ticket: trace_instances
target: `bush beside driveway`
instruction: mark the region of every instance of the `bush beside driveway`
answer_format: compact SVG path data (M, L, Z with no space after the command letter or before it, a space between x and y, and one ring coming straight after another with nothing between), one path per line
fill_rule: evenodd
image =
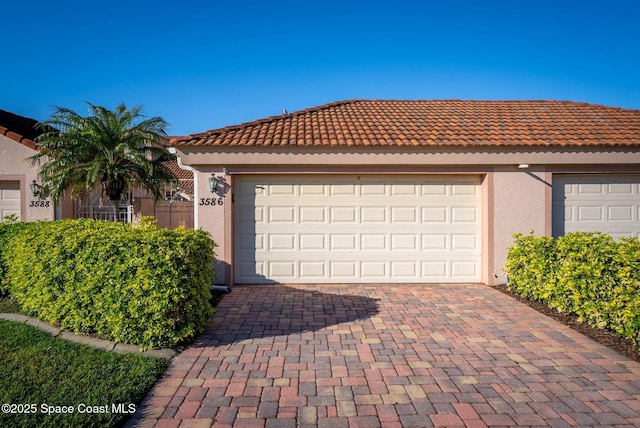
M213 269L215 244L207 233L201 230L159 229L149 218L136 227L131 225L86 219L44 222L0 224L0 297L6 293L18 302L23 312L49 323L57 323L64 329L83 334L94 334L111 341L137 345L142 349L158 347L178 347L188 343L205 328L213 311L209 301L211 284L215 276Z

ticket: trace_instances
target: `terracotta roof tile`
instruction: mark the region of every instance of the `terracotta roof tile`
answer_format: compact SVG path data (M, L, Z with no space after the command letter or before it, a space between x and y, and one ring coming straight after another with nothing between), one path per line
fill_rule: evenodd
M22 144L32 149L37 149L37 145L34 141L41 132L36 126L38 122L33 119L17 115L13 113L2 110L0 110L0 135L3 135L10 139Z
M421 100L412 101L350 100L330 104L183 137L174 137L169 141L171 146L237 146L260 147L284 146L313 147L380 147L461 146L640 146L640 111L599 105L566 101L501 101Z
M176 160L169 160L171 161L166 161L162 163L165 166L180 180L193 180L193 172L180 168Z

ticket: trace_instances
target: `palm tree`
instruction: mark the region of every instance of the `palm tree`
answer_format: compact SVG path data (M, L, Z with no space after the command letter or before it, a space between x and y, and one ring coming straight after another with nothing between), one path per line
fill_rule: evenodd
M177 178L162 162L173 160L175 156L167 152L159 143L162 137L166 136L165 128L167 124L161 117L144 118L140 105L128 110L124 104L118 105L113 111L88 103L91 115L83 117L71 109L56 107L50 118L38 125L44 132L36 139L41 150L30 158L32 164L40 164L41 168L37 178L41 179L43 192L56 200L68 190L74 199L99 188L102 195L106 195L112 203L116 212L122 195L133 186L139 186L149 191L157 201L164 196L163 187Z

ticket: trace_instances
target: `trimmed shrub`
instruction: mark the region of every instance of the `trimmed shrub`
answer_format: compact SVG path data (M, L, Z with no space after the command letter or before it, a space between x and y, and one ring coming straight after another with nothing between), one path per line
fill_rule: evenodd
M584 322L603 329L607 325L606 314L603 310L603 305L605 301L611 298L611 291L614 287L617 268L613 263L614 255L618 249L614 240L608 234L577 232L556 238L555 255L558 262L556 266L555 273L550 279L550 287L558 291L549 302L549 306L563 313L576 314L580 322Z
M549 286L555 267L555 241L550 237L525 236L521 234L516 234L514 244L510 247L505 268L509 280L508 285L509 289L520 296L537 301L548 301L553 291Z
M631 338L640 347L640 240L636 238L624 238L616 243L608 234L577 232L556 238L515 235L515 242L509 249L505 270L508 276L508 289L525 298L542 301L560 312L577 315L579 321L600 328L607 328L624 338Z
M618 250L615 256L614 263L617 267L616 283L611 292L611 297L604 309L609 315L609 327L620 336L633 339L638 346L640 346L640 239L623 238L618 243Z
M28 225L26 223L22 223L10 221L11 222L0 222L0 298L8 296L8 286L7 281L5 281L7 266L5 260L5 255L6 251L9 247L9 243L14 235Z
M31 223L13 235L3 257L7 268L5 282L11 294L27 313L75 332L93 334L118 342L138 344L142 349L167 346L174 347L192 338L204 329L213 311L210 302L215 245L207 233L200 230L161 229L147 222L136 228L125 224L83 219Z

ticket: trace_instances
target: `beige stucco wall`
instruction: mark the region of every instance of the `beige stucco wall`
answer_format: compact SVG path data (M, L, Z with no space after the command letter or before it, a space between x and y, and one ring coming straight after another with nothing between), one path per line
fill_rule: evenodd
M231 280L230 266L231 258L231 247L229 235L231 231L232 213L230 177L224 175L222 167L203 167L194 173L194 201L195 205L194 220L194 228L201 228L209 233L216 244L215 253L218 261L214 267L216 271L216 283L225 284L230 284ZM213 174L226 182L227 186L221 186L217 192L211 192L209 184L209 177Z
M50 219L54 219L54 204L49 197L43 201L49 201L49 207L40 207L30 206L32 201L36 201L39 199L32 195L29 185L37 178L37 167L32 167L27 159L35 154L36 151L3 135L0 135L0 181L18 182L20 186L21 196L21 221L32 221Z
M520 169L516 167L500 167L494 168L492 192L493 196L492 218L493 224L493 254L494 262L488 279L488 283L504 283L505 279L503 268L506 259L508 247L513 243L513 235L517 233L526 234L544 235L548 234L547 225L547 212L550 208L547 201L547 193L551 188L551 182L547 183L545 171L543 167Z
M554 172L587 172L600 173L637 172L640 164L640 151L616 149L586 151L566 150L500 150L476 152L454 151L409 152L403 150L372 153L355 150L342 153L324 150L282 151L278 149L270 150L253 150L230 148L195 147L177 151L183 163L197 170L195 177L196 198L195 205L196 225L211 234L217 244L216 253L219 262L216 266L218 282L232 285L233 231L232 185L234 176L249 173L277 174L282 173L312 173L431 174L476 174L482 176L483 250L483 263L482 282L489 284L504 283L505 277L503 269L508 249L515 233L543 235L551 235L551 186ZM226 178L227 193L212 194L207 180L211 174ZM223 197L223 205L206 204L206 198L215 199ZM518 168L519 164L528 164L529 168Z

